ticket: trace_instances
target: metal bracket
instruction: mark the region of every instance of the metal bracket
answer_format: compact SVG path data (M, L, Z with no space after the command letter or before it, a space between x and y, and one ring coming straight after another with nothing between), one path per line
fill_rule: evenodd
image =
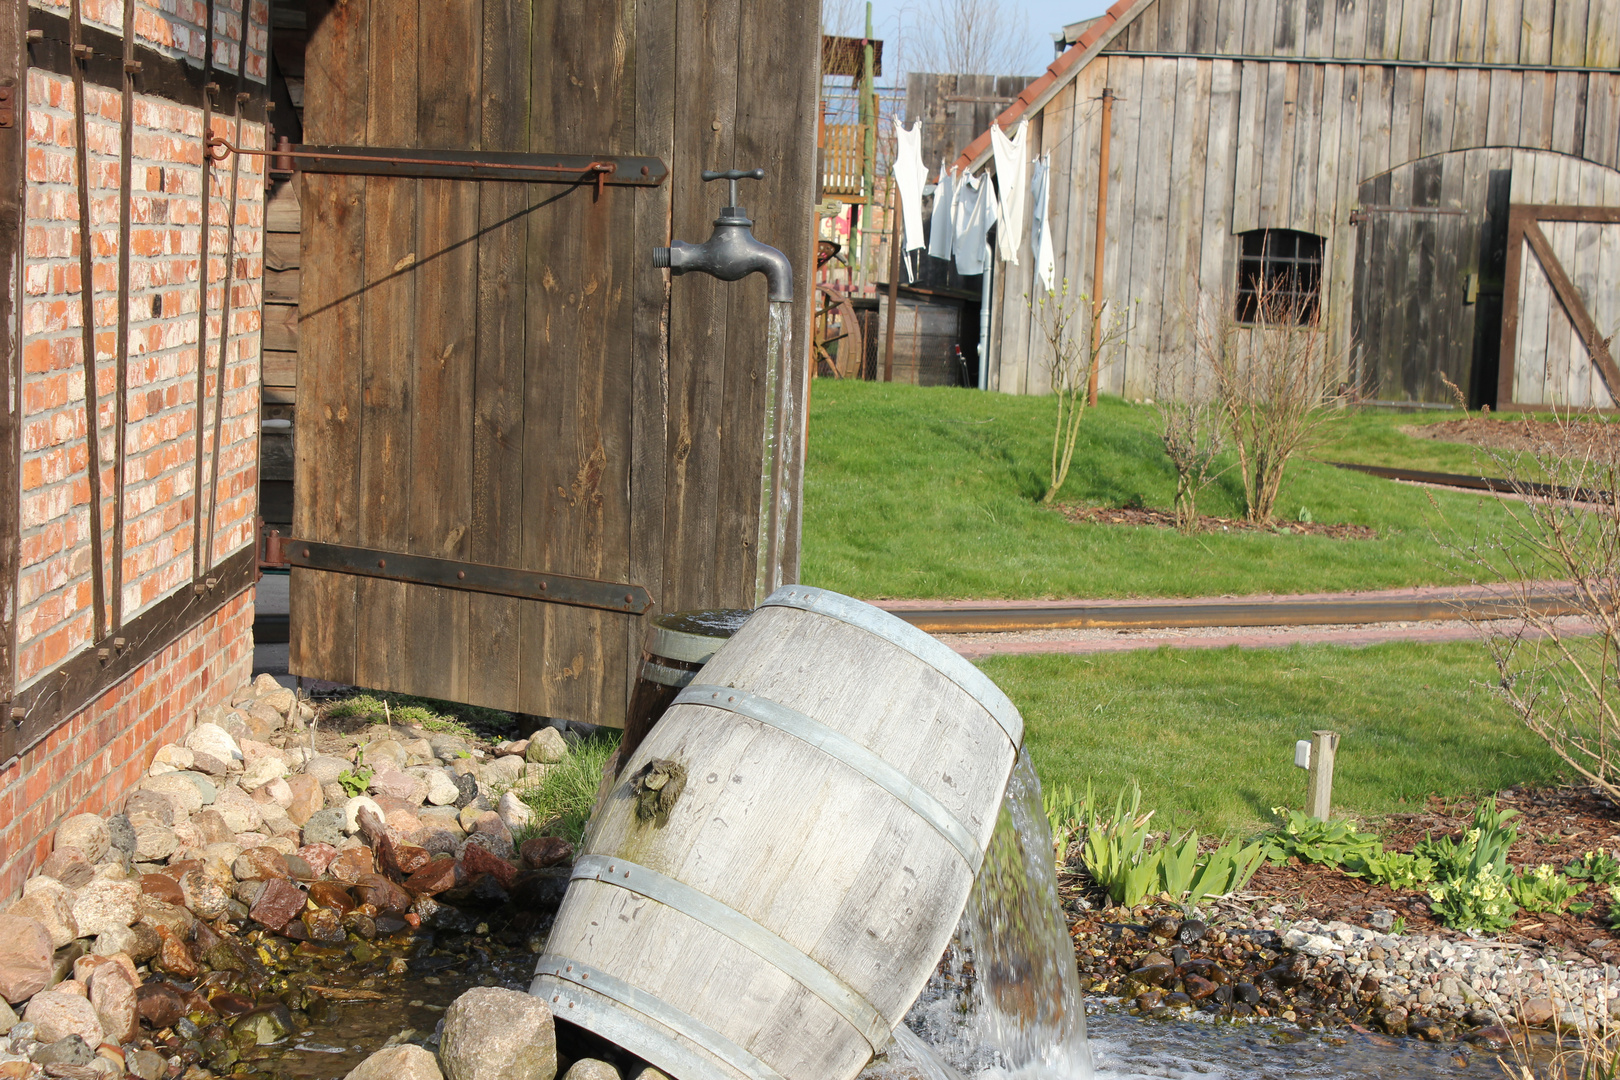
M282 542L282 553L290 566L399 581L414 584L491 594L640 615L653 606L649 593L639 585L621 583L454 560L289 538Z
M599 194L604 185L658 187L668 178L668 167L657 157L597 155L591 156L458 150L436 151L427 149L297 145L271 150L239 150L214 137L209 145L229 151L300 159L302 171L312 173L560 184L593 183Z
M0 86L0 129L8 129L16 127L16 118L15 103L16 91L15 86L9 85Z

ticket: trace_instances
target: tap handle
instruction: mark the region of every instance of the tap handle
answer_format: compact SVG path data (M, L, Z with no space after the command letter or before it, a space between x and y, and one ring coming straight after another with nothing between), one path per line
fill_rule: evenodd
M702 171L701 177L704 182L710 182L716 180L729 180L729 203L732 207L737 205L737 181L742 179L763 180L766 172L761 168L749 170Z

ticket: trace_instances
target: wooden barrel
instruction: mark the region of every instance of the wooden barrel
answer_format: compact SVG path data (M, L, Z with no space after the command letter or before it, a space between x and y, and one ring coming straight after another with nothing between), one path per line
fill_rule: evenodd
M930 636L879 609L825 590L789 585L775 592L681 693L629 760L590 828L532 988L558 1017L597 1033L680 1080L851 1080L886 1041L934 970L959 919L996 820L1023 730L1016 708L980 671Z
M743 624L752 612L745 610L720 609L686 611L663 614L651 619L644 639L642 665L630 696L617 761L627 761L679 692L692 682L698 671Z

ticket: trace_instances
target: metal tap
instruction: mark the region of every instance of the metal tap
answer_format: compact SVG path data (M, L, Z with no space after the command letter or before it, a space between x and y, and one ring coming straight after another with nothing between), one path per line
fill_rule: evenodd
M670 247L654 248L653 267L669 268L674 275L692 272L705 273L725 281L734 281L756 272L765 274L770 301L791 301L793 297L792 266L784 253L757 240L751 232L752 222L737 202L737 181L743 179L763 180L764 169L749 170L704 171L701 175L704 182L720 179L729 181L730 203L722 209L710 238L700 245L674 241Z

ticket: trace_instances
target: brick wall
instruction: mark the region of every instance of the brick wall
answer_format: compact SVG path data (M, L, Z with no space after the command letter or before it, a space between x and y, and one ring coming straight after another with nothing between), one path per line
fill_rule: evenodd
M0 773L0 900L17 894L32 868L49 854L55 824L70 813L115 813L128 790L140 779L157 748L180 737L194 722L199 709L227 701L249 678L252 656L253 589L246 590L140 667Z
M88 454L82 348L76 143L72 81L34 68L28 74L27 192L22 320L24 361L20 572L17 599L17 685L25 687L92 643ZM137 95L134 104L134 167L131 174L131 267L122 597L126 620L190 582L197 531L195 494L202 112L158 98ZM262 270L263 158L244 155L239 176L231 314L213 555L217 560L251 542L257 480L258 368ZM114 492L120 101L116 91L86 86L101 472L104 579L110 594ZM229 161L210 169L208 380L203 403L203 506L211 489L214 382L218 370L230 174ZM264 125L244 122L239 138L245 147L264 146ZM216 116L213 132L236 142L235 122Z
M136 0L135 33L140 42L169 56L184 59L200 67L206 44L204 28L207 6L203 0ZM214 68L219 71L234 73L241 26L242 0L216 0L214 26ZM249 79L263 84L267 79L268 7L266 0L252 0L246 70ZM124 8L122 0L82 0L81 15L84 22L117 35L122 33ZM30 0L29 5L67 17L70 5L44 0Z

